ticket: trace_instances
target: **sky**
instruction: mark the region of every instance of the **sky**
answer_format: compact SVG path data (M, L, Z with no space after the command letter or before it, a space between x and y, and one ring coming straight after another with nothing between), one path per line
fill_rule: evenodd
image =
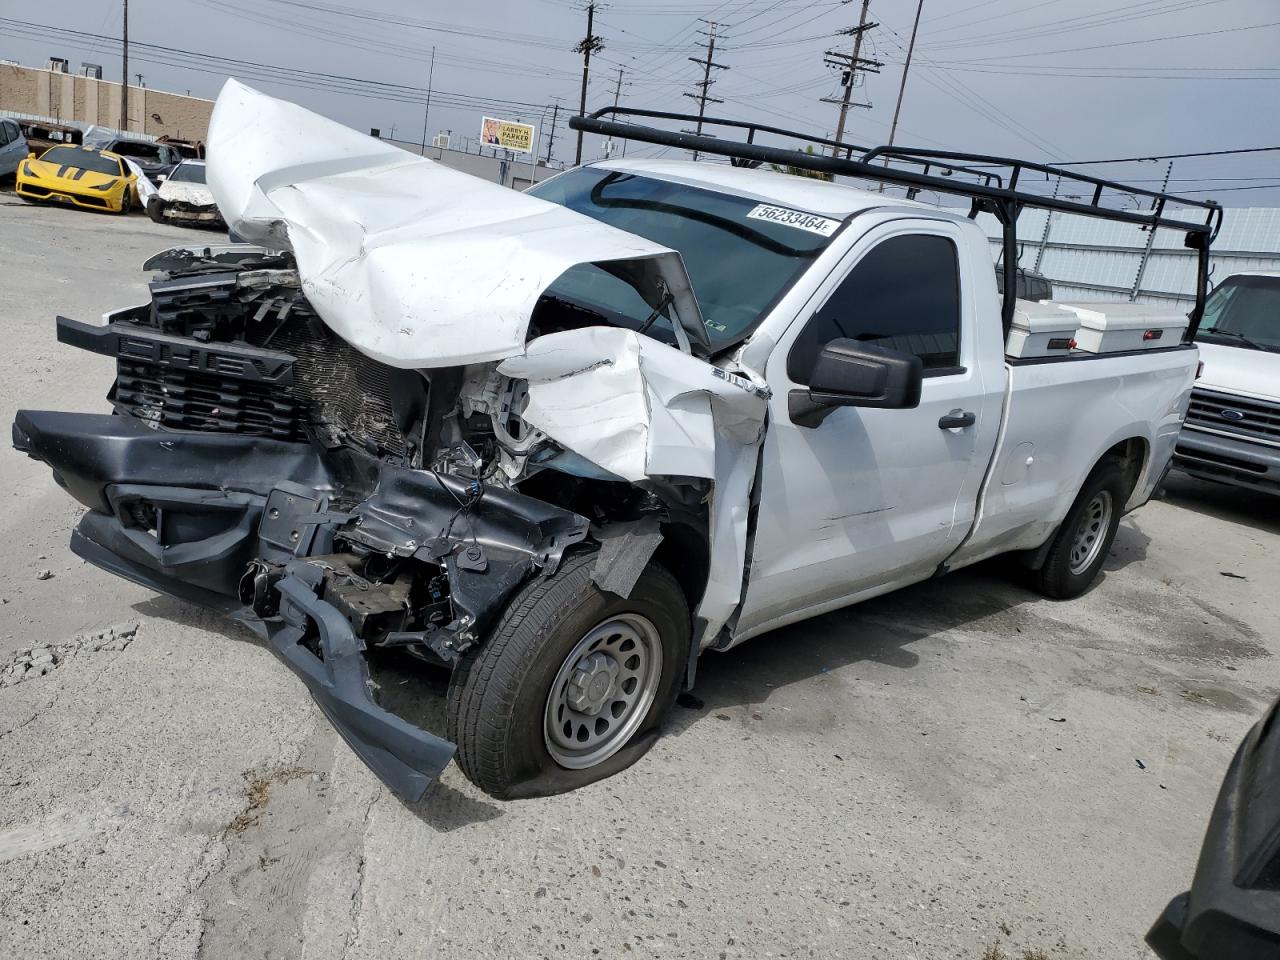
M919 30L895 143L1061 162L1280 146L1280 3L1275 0L922 0ZM543 156L554 103L561 106L552 157L572 163L575 137L564 121L578 106L583 57L572 50L586 34L586 3L570 0L472 0L468 4L393 0L130 0L131 83L139 72L149 87L213 98L228 74L354 127L417 142L422 140L427 87L432 91L428 130L475 140L483 114L537 123ZM861 0L615 0L596 9L594 31L604 48L592 56L588 110L611 104L696 113L696 87L711 21L716 33L714 83L707 115L757 121L816 135L833 134L839 107L821 100L839 94L839 72L823 63L825 50L851 52ZM0 58L41 66L51 55L102 64L107 78L120 78L121 4L116 0L64 0L47 6L0 0ZM872 0L862 55L884 63L857 88L844 139L864 146L887 142L917 4L911 0ZM1280 152L1174 160L1168 189L1230 205L1280 206ZM1167 170L1164 161L1090 166L1088 172L1158 189ZM588 136L583 159L598 157L602 144ZM655 155L660 148L632 145L627 155Z

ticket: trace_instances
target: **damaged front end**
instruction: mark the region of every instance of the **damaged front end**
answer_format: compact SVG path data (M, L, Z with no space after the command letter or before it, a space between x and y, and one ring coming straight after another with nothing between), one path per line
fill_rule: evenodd
M202 254L178 251L148 262L167 271L151 284L152 303L111 314L104 326L57 318L59 341L114 358L117 377L109 395L114 415L20 410L13 426L14 447L51 466L57 482L88 509L71 538L75 554L126 579L229 615L257 631L306 684L319 706L354 750L398 794L416 800L448 763L456 748L376 705L364 653L392 646L450 668L481 639L514 591L532 576L553 574L567 550L586 541L607 543L619 531L678 520L695 530L707 484L661 486L666 502L649 489L623 482L522 422L528 386L497 373L495 363L414 372L388 367L351 348L317 318L300 289L290 256L246 246Z
M110 395L117 416L20 410L13 427L14 447L50 465L59 484L89 509L71 537L75 554L126 579L233 616L256 630L307 685L321 708L356 752L400 795L417 798L453 756L454 747L375 705L363 650L398 646L447 666L476 642L512 591L536 571L553 572L565 550L588 536L588 519L560 507L504 488L451 462L422 470L424 432L432 414L429 385L420 375L391 370L345 349L280 283L258 286L260 274L232 272L169 278L153 285L153 305L116 315L103 327L58 319L59 340L115 357L118 377Z
M175 249L152 257L151 302L108 314L100 326L58 317L57 339L115 361L110 415L19 410L13 428L14 447L49 465L58 483L88 509L71 538L77 555L124 578L230 615L256 630L301 679L352 749L399 795L417 800L457 749L377 706L364 654L394 647L452 670L477 655L517 590L560 569L570 552L593 552L595 587L626 601L650 559L671 569L695 622L687 677L698 650L714 641L741 599L750 497L768 394L757 378L706 363L706 331L679 253L543 200L516 193L417 158L229 81L213 114L209 184L234 231L258 243ZM668 325L674 345L608 322L549 292L557 277L585 266L622 283ZM275 133L292 125L308 136L282 144Z

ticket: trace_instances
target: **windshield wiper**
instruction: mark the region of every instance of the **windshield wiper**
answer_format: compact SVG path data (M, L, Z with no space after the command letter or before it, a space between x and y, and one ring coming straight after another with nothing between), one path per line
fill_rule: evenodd
M1237 340L1242 344L1250 348L1262 351L1273 352L1277 349L1264 346L1252 340L1243 334L1235 331L1231 331L1218 328L1207 328L1201 331L1201 332L1213 335Z

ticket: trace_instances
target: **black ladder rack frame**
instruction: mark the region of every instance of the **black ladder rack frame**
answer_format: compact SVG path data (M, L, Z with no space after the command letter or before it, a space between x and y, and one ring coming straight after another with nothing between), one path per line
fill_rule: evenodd
M606 107L589 115L570 117L570 127L584 132L727 157L736 165L751 166L770 163L834 175L864 178L917 191L926 190L969 198L969 218L988 211L1001 223L1004 284L1002 323L1006 335L1011 327L1016 295L1017 244L1016 225L1019 214L1027 208L1076 214L1141 226L1146 229L1168 228L1185 232L1185 245L1198 253L1196 300L1184 340L1192 341L1198 329L1208 288L1210 247L1222 224L1222 208L1214 201L1189 199L1029 161L971 153L885 146L868 148L757 123L625 107ZM1063 185L1083 187L1080 194L1091 197L1087 202L1062 196L1045 196L1017 188L1027 173L1061 178ZM635 118L693 123L745 133L745 140L663 129L635 122ZM774 134L833 151L827 155L754 143L757 133ZM1101 205L1106 189L1151 201L1150 210L1118 209ZM890 161L920 165L924 170L901 169L888 166ZM980 182L959 180L954 174L970 174ZM1169 204L1190 209L1165 213ZM1203 220L1179 218L1203 215Z

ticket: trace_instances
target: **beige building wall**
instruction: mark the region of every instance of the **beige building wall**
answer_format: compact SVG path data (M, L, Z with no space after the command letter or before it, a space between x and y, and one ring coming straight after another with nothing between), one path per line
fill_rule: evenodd
M48 70L9 64L0 64L0 110L119 128L121 83ZM213 101L130 85L129 91L128 131L191 140L205 139Z

